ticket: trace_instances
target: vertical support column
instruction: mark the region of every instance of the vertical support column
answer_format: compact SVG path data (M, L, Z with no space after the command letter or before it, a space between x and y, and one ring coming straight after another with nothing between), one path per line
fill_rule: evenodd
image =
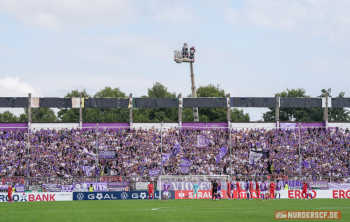
M191 85L192 97L195 98L196 98L196 90L194 78L193 66L193 62L190 62L191 76ZM199 108L195 107L193 109L194 122L199 122L199 116L198 109Z
M231 120L230 113L231 109L230 104L230 94L231 93L227 94L227 116L228 126L230 130L230 126Z
M96 148L96 158L95 165L96 163L96 168L95 172L97 172L96 177L97 181L95 182L98 182L99 172L98 174L99 170L98 172L99 166L99 154L98 156L99 152L99 140L98 131L99 133L98 126L98 122L96 125L96 144L95 142Z
M276 94L275 97L277 102L275 103L277 104L275 110L275 116L276 126L278 130L279 128L279 106L280 108L279 94Z
M31 103L32 105L31 97L31 93L28 93L28 137L27 146L27 150L26 171L26 176L29 180L30 176L29 167L30 149L30 141L31 125ZM29 185L29 182L28 183Z
M161 127L160 131L161 137L161 142L160 146L161 150L161 159L160 157L161 163L161 168L160 175L164 174L163 173L163 168L162 153L162 143L163 141L162 136L163 126L163 122L161 122Z
M326 102L325 100L326 105L324 109L324 114L325 128L328 129L328 95L326 92L325 97Z
M178 114L179 129L181 130L182 124L182 96L181 92L178 96L179 101Z
M31 93L28 93L28 134L31 130L31 120L32 122L31 115L31 103L32 105L31 97Z
M301 131L300 133L301 129L301 123L299 123L299 139L298 143L299 155L299 175L301 178L301 174L302 164L301 166L302 161L301 148L301 137L300 139Z
M132 108L133 104L132 97L132 93L130 93L129 98L129 116L130 130L132 129L133 117L133 111L132 113L133 106Z
M229 141L230 155L230 174L232 178L232 157L231 159L232 153L232 144L231 133L232 129L231 131L231 126L230 124L228 128L229 130L229 138L230 136Z
M81 130L82 128L82 121L83 123L82 116L82 93L80 93L80 103L79 118L79 126Z

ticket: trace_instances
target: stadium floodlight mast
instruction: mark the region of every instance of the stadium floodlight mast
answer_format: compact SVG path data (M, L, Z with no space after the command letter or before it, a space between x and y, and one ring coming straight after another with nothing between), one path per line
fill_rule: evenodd
M181 52L180 50L175 50L174 53L174 61L177 63L187 62L190 63L191 77L191 85L192 97L195 98L196 98L196 89L194 80L193 65L194 61L195 63L195 49L193 45L190 49L190 51L188 51L188 48L187 43L184 43L184 47L183 45ZM194 122L199 122L199 121L198 107L193 108L193 109Z

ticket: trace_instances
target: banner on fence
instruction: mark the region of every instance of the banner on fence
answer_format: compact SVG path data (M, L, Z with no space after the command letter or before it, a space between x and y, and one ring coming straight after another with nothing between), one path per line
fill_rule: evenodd
M107 182L108 187L125 187L130 185L130 181L124 181L120 182Z
M147 192L145 191L125 191L123 192L73 192L73 200L117 200L136 199L148 199L149 197ZM168 194L168 199L174 199L175 195L174 191L169 191ZM154 195L155 195L155 199L159 199L159 192L155 192ZM163 193L162 191L161 196Z
M42 187L41 185L25 185L25 191L41 191Z
M51 192L49 193L43 192L41 193L15 193L13 194L13 198L14 202L36 201L72 201L73 199L73 194L71 193L57 192ZM7 193L0 193L0 202L8 202L8 197Z
M193 186L194 182L190 181L168 181L168 185L170 185L169 191L170 190L193 190ZM210 190L211 188L211 182L209 181L197 181L197 183L199 186L199 190ZM226 190L227 188L227 186L226 181L220 181L221 185L221 190ZM162 184L166 183L164 182L166 181L162 181Z
M42 186L43 190L45 187L46 191L47 192L61 192L62 190L62 185L54 184L43 184Z
M155 169L153 170L149 170L148 172L149 176L158 176L159 174L160 169L159 171L159 169Z
M147 190L148 186L148 184L151 182L136 182L136 190Z
M74 182L73 185L74 186L73 191L76 192L87 192L89 188L89 187L92 183L93 188L94 186L94 191L107 191L108 186L107 183L108 182Z

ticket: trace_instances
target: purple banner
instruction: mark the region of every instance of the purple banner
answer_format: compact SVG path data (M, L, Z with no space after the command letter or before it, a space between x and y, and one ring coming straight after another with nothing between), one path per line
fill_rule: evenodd
M168 181L169 186L170 184L170 189L168 190L193 190L193 187L194 181L175 181L177 182L172 181ZM197 181L197 183L199 186L199 190L211 190L211 182L209 181ZM221 190L226 190L227 188L227 186L226 181L220 181L221 185ZM162 184L166 183L165 182L162 181Z
M73 192L74 188L74 186L72 185L62 185L61 188L61 192Z
M28 130L28 123L0 123L0 131L5 131L3 130L12 131L16 131L16 130L20 131L24 131Z
M107 183L108 182L85 182L81 183L77 182L75 182L73 183L74 187L73 191L76 192L88 192L89 190L89 186L92 184L94 188L94 191L107 191L108 186Z
M128 129L130 125L130 123L98 123L98 128L101 129L105 129L103 128L110 129L119 129L117 128L124 129ZM82 126L84 128L92 129L97 127L97 123L83 123Z
M320 189L322 190L326 190L330 189L329 183L326 181L309 181L310 185L311 185L312 189L316 189L316 190ZM287 183L289 187L289 189L294 190L301 190L303 186L303 181L284 181L283 186Z
M14 185L16 193L17 192L25 192L25 185ZM0 185L0 190L3 190L7 192L8 185Z
M116 152L114 151L100 151L99 153L99 157L102 159L114 159L116 156Z
M332 190L350 190L350 183L329 183L329 189Z
M160 169L159 171L159 169L155 169L153 170L149 170L148 172L149 176L158 176L159 174Z
M228 151L228 149L223 147L222 146L218 156L216 158L216 163L218 164L221 160L226 154Z
M184 130L189 129L194 129L205 130L209 128L226 128L227 130L228 124L229 123L182 123L182 127Z

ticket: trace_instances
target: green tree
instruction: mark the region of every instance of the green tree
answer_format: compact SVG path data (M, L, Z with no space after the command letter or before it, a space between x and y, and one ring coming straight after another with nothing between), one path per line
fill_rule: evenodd
M19 122L19 118L8 110L6 111L5 111L2 113L0 113L0 122L3 123L12 123Z
M48 122L46 123L56 122L58 121L57 117L53 109L49 108L31 108L31 112L32 122ZM28 120L28 108L25 108L25 113L20 115L20 119L23 120Z
M60 109L57 114L61 122L79 122L79 109L77 108L62 108L64 109ZM81 91L77 90L73 90L65 95L65 97L72 98L79 98L81 93L83 98L87 98L91 96L86 92L86 88ZM86 121L84 118L87 114L90 111L86 109L83 109L83 119L84 123Z
M178 109L176 108L138 108L133 110L133 121L136 122L174 122L178 121ZM148 91L147 96L141 96L144 98L176 98L176 94L174 91L173 93L168 91L168 88L163 85L159 82L157 82L151 87L153 88L148 88Z
M343 122L345 122L350 121L350 111L349 111L344 108L328 108L328 121ZM327 89L329 90L322 89L321 91L322 93L320 97L324 97L326 93L327 93L330 98L331 96L331 88ZM339 97L343 98L345 94L343 91L339 93L338 96Z
M128 122L129 120L129 114L128 109L122 108L86 108L84 109L88 110L84 119L85 122ZM119 87L113 88L107 86L104 88L97 92L94 96L94 98L125 98L127 97L125 93L121 91Z
M227 108L199 108L199 118L200 122L227 122ZM215 86L210 84L206 86L200 86L197 90L197 97L226 97L224 89L220 89L219 86ZM244 110L235 108L230 110L231 118L231 122L244 122L250 120L249 114L244 114ZM185 108L183 112L183 122L193 122L193 108Z
M324 120L323 113L323 108L280 108L280 121L287 121L310 122L320 122ZM329 108L329 121L349 121L349 112L343 108ZM302 97L306 98L311 96L306 95L306 91L302 88L292 89L287 89L280 93L280 97ZM264 121L270 122L275 121L275 108L269 108L269 111L263 114ZM320 97L324 97L326 93L331 97L331 88L327 89L322 89ZM341 92L338 96L340 97L344 97L345 92Z

